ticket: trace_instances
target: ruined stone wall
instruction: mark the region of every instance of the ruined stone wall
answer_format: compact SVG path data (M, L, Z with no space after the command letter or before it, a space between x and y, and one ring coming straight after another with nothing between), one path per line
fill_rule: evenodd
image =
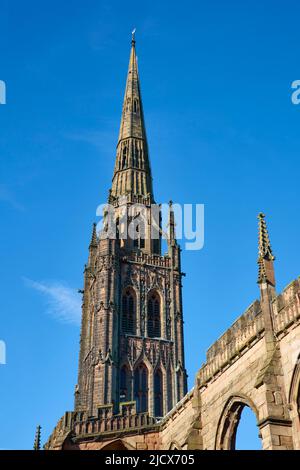
M272 348L266 338L263 315L258 301L254 302L247 310L208 350L206 363L202 366L197 375L196 384L200 392L199 405L201 409L201 434L204 449L225 449L234 448L235 435L242 408L248 405L256 415L259 435L262 440L262 449L282 449L299 448L300 431L299 422L299 376L297 372L299 365L300 343L300 287L299 279L290 284L273 302L273 314L274 342Z
M48 443L48 448L67 449L146 449L150 450L187 449L227 450L235 448L236 431L243 408L248 405L256 415L258 427L257 431L262 440L262 448L275 450L300 449L300 280L296 279L282 293L272 300L272 336L266 327L263 303L255 301L207 351L207 359L197 374L194 388L159 422L148 416L135 415L134 406L128 406L128 410L118 416L111 416L91 422L85 416L82 422L74 423L78 417L71 413L62 418Z
M189 436L195 419L195 410L193 406L193 390L187 394L169 414L164 418L160 433L161 437L161 449L187 449L188 447Z

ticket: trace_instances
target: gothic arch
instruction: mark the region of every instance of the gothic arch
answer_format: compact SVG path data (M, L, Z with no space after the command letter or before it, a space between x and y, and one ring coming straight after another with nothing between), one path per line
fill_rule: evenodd
M121 328L123 333L131 334L136 335L137 311L137 296L135 290L132 286L128 286L123 289L122 296L122 303Z
M154 409L154 415L158 417L160 417L164 416L164 402L165 396L164 398L165 382L165 375L162 370L163 369L159 366L154 370L153 379L153 387Z
M163 415L167 414L173 406L168 407L172 404L173 405L173 382L174 374L172 364L169 360L166 366L160 356L153 369L153 388L155 385L155 375L156 371L160 370L162 375L162 399Z
M133 111L134 113L138 113L139 111L139 107L138 100L136 97L133 102Z
M124 359L120 362L120 367L121 369L124 365L125 366L129 369L131 373L133 372L133 368L131 363L128 359L127 356L126 358L122 358Z
M144 361L139 361L136 365L134 369L133 376L133 391L134 399L136 403L136 408L138 413L141 412L149 412L149 393L150 387L149 389L150 375L149 370Z
M300 413L300 402L299 404L300 398L299 394L300 392L300 353L297 359L296 364L293 371L290 388L289 395L289 403L293 405L293 404L297 404L298 408L298 413Z
M120 367L119 378L119 394L120 402L129 401L132 399L132 388L133 376L132 369L127 360L127 362L122 363Z
M167 387L166 406L168 407L166 408L167 414L173 407L175 402L174 397L175 388L174 385L174 369L170 363L167 367L165 377L166 377Z
M182 450L182 449L178 442L176 441L172 441L170 445L168 450Z
M145 348L145 347L144 343L140 352L136 358L132 365L133 371L141 362L145 364L147 368L150 376L153 370L153 367L150 361L147 356Z
M156 338L160 338L162 333L162 304L163 306L161 295L157 289L152 289L148 292L147 301L147 327L148 337Z
M180 401L180 397L184 394L184 371L181 363L179 363L175 369L176 384L175 393L175 402Z
M127 167L128 150L127 145L128 144L125 144L122 149L122 154L121 159L122 157L121 169L123 169Z
M223 410L220 418L218 423L215 444L215 450L235 450L235 446L236 434L238 426L241 416L241 414L245 406L248 406L255 414L258 423L258 412L257 408L251 399L242 394L238 394L233 396L229 398Z
M161 303L163 304L164 300L164 298L163 294L160 289L161 286L157 283L159 282L152 282L151 284L151 277L149 277L149 281L151 285L149 289L148 290L147 295L148 299L151 293L155 293L157 294L159 298Z
M101 452L103 450L107 451L108 450L135 450L133 447L124 441L120 439L116 439L116 440L110 442L105 445L101 448Z
M300 353L293 371L289 393L289 399L288 401L290 405L291 409L291 416L293 425L293 429L294 445L295 449L300 449L300 389Z

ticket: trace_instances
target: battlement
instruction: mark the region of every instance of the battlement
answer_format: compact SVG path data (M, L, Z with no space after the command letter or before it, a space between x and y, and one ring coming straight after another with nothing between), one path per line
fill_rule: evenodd
M228 367L233 362L246 350L252 347L264 334L264 323L260 303L257 299L233 324L207 351L206 362L199 370L197 377L201 385L205 384L221 371ZM300 320L300 277L292 282L273 300L273 321L274 331L276 335L284 335L287 331L290 325Z
M221 370L230 365L230 363L242 353L242 351L251 346L260 338L264 330L264 324L260 304L258 300L257 300L251 304L244 314L239 317L232 325L207 351L207 361L201 368L198 373L198 377L201 385L206 383L208 381Z
M121 432L145 428L151 428L156 425L157 421L156 418L149 416L148 412L142 413L136 413L136 404L134 400L133 402L120 403L120 410L119 414L113 414L113 405L105 405L98 408L98 417L87 417L86 412L80 412L74 413L73 418L74 425L73 428L75 436L89 435Z
M276 298L273 302L273 312L274 330L277 335L284 335L286 330L296 321L300 320L300 276L298 278L290 283Z

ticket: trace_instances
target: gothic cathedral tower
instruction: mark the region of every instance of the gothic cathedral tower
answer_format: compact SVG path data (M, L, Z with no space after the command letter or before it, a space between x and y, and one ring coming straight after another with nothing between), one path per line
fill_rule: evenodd
M187 388L184 355L180 252L175 236L174 215L171 202L169 208L168 251L166 255L161 256L161 219L159 206L155 204L152 187L152 180L136 56L134 36L132 41L128 73L112 184L108 200L110 211L104 210L104 229L98 235L94 224L89 251L89 257L84 274L84 284L78 382L75 394L75 412L83 412L90 416L98 417L110 405L114 414L118 414L124 407L131 408L135 414L146 413L153 417L162 417L186 394ZM115 226L115 236L110 235Z

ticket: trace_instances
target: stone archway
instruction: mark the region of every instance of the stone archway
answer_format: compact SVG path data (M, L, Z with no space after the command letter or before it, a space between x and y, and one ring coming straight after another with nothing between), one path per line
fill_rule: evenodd
M181 450L181 446L179 445L177 441L172 441L170 445L168 450Z
M247 406L253 411L258 422L258 412L256 407L252 401L248 397L241 395L235 395L228 400L224 408L218 424L215 445L215 450L235 450L237 428L238 428L239 423L243 409Z
M299 355L293 372L289 394L290 414L292 420L294 449L300 449L300 355Z
M101 448L101 450L109 451L110 450L132 450L129 446L124 443L125 442L120 439L118 439L108 443Z

